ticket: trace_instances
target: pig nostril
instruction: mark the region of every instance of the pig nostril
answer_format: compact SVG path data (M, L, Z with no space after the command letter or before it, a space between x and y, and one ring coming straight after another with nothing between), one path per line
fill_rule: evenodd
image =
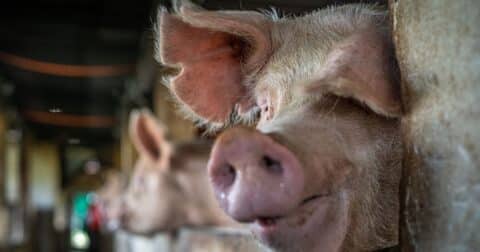
M262 160L267 170L268 171L275 174L281 174L283 173L283 169L281 163L273 159L268 156L264 156L263 155Z
M218 184L222 189L226 189L230 187L234 182L236 178L236 172L235 168L231 165L230 164L226 164L220 169L218 171L216 178L216 180Z
M226 170L227 168L227 176L229 177L230 181L231 183L232 181L232 184L235 179L236 175L236 171L232 165L228 164Z

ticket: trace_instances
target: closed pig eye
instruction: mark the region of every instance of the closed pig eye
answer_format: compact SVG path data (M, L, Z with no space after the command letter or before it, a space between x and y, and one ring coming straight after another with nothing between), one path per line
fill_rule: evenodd
M262 98L258 99L257 106L259 107L260 111L260 120L263 121L268 121L272 119L274 113L271 101L271 99L267 97L266 98Z

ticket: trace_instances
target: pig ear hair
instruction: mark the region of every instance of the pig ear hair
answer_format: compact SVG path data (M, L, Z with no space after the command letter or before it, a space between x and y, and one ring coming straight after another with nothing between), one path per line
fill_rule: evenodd
M135 110L131 112L129 126L130 137L136 149L141 156L145 156L151 160L159 164L159 166L165 169L169 167L169 164L172 153L172 147L166 138L166 127L156 119L150 111L144 109L139 111Z
M400 89L398 78L398 70L393 53L393 47L390 43L385 34L380 34L377 32L366 31L368 32L358 32L345 41L334 47L332 51L328 54L325 64L314 82L306 87L306 90L309 94L330 93L343 97L352 98L364 104L378 114L388 117L399 117L403 114Z
M249 79L257 73L265 63L271 52L270 29L271 21L268 17L257 12L245 11L210 11L204 10L188 1L182 1L179 6L175 5L176 14L167 13L164 9L160 8L156 28L156 57L158 61L167 66L180 69L179 74L171 79L170 88L173 94L181 104L185 105L184 111L188 112L195 119L216 124L224 124L229 121L231 114L246 114L255 106L249 93Z

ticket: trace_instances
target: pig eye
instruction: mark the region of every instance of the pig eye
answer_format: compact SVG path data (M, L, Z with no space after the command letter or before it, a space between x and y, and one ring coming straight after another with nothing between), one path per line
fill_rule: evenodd
M260 111L261 109L260 113L260 117L264 118L266 120L270 120L271 118L271 110L270 106L266 105L262 106L261 105Z
M272 104L270 100L270 98L268 98L262 97L264 98L259 98L257 101L257 105L259 109L259 114L260 120L267 121L272 119L274 111L273 112Z

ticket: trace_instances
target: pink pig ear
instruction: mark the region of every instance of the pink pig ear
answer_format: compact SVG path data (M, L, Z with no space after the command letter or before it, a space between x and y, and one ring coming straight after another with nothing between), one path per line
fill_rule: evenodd
M382 35L372 32L359 32L336 46L328 55L324 66L313 84L307 86L307 92L312 93L331 93L343 97L353 98L366 105L378 114L389 117L400 117L402 114L402 106L400 92L400 87L397 78L397 74L395 62L393 58L393 49L388 40Z
M265 16L257 12L241 11L206 11L185 1L182 6L178 7L178 15L172 15L160 9L157 27L157 59L162 63L169 66L182 68L180 74L173 79L170 87L177 99L186 106L187 110L199 117L211 122L222 123L226 121L234 110L241 114L247 112L254 104L246 85L246 77L251 76L258 72L265 63L271 52L270 29L271 21Z
M166 127L157 120L154 117L149 111L143 110L141 111L133 111L130 115L130 124L129 126L130 136L133 143L140 156L144 156L157 163L161 168L168 169L172 151L171 144L166 139Z

